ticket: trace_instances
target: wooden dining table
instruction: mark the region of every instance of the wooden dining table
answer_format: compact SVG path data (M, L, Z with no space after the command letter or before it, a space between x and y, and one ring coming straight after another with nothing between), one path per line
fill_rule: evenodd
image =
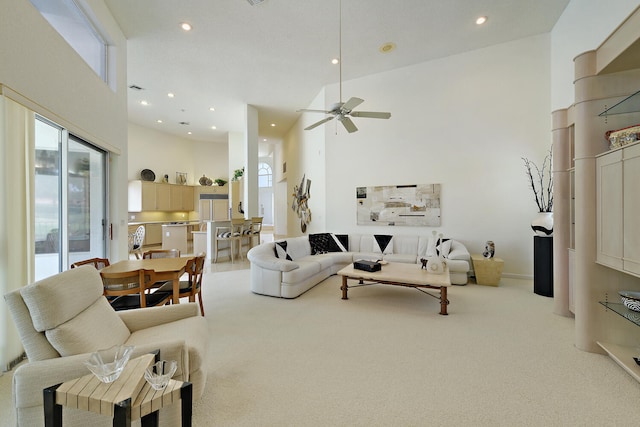
M179 303L180 286L179 281L180 277L184 274L189 257L178 257L176 258L156 258L146 259L126 260L120 261L103 268L101 271L115 273L127 272L142 269L155 270L156 281L172 281L173 285L173 291L172 302L176 304Z

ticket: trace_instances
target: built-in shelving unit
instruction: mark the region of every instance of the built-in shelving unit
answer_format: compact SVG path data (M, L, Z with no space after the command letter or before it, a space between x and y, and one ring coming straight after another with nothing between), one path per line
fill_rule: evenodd
M636 364L634 357L638 357L637 351L630 347L621 346L616 344L602 342L598 341L597 343L617 364L638 381L640 382L640 366Z
M611 107L605 109L599 116L604 116L627 113L640 112L640 91L637 91Z

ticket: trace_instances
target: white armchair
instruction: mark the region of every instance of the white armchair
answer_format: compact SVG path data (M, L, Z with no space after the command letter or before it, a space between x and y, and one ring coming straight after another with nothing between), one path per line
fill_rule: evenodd
M192 382L194 400L199 399L203 392L206 380L206 356L208 349L208 334L206 321L199 313L195 303L148 308L118 312L113 310L103 295L102 282L98 271L90 265L72 269L6 294L5 298L28 357L28 362L19 366L13 374L13 397L18 426L44 426L43 409L43 389L90 373L82 362L88 359L91 352L117 344L135 345L133 357L159 349L161 359L176 360L179 365L173 379ZM111 425L111 420L97 414L64 408L65 425ZM159 416L162 424L172 417L173 406Z

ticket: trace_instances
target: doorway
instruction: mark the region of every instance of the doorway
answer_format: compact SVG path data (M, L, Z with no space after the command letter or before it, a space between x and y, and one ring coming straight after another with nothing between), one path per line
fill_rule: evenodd
M71 134L63 128L41 116L36 116L35 127L34 200L34 215L35 281L67 270L72 262L95 257L105 257L107 237L106 228L106 170L107 153Z

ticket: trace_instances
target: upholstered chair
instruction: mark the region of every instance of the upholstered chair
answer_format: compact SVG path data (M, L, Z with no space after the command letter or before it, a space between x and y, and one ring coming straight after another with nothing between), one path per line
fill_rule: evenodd
M206 379L206 364L209 338L206 320L199 315L197 303L189 303L115 312L103 295L103 285L98 269L88 265L72 269L23 287L4 296L29 360L17 366L13 375L13 399L19 426L43 426L43 389L90 373L84 364L92 352L119 344L135 345L133 358L159 349L161 359L177 361L178 368L173 378L182 381L190 381L193 385L193 399L199 399L203 392ZM64 408L64 426L111 425L111 420L98 414ZM169 421L176 405L160 411L160 421L162 425Z

